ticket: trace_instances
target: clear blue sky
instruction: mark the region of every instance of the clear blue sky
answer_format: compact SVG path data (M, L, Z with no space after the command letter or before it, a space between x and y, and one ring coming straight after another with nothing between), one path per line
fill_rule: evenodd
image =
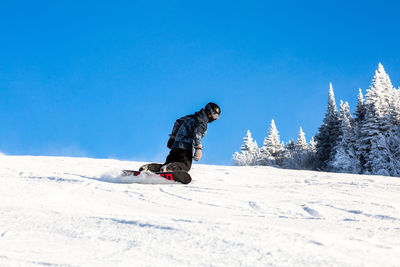
M150 161L162 161L168 153L166 142L175 119L198 110L210 100L221 105L222 115L220 120L211 124L204 140L204 156L201 163L216 164L230 164L232 153L239 150L246 132L249 128L260 145L267 134L270 122L274 118L283 141L297 137L298 129L302 125L308 141L316 132L326 111L329 83L333 83L337 101L341 99L348 100L354 112L359 87L366 90L380 61L396 86L400 86L400 1L129 1L40 1L0 1L0 152L11 155L53 155L82 156Z

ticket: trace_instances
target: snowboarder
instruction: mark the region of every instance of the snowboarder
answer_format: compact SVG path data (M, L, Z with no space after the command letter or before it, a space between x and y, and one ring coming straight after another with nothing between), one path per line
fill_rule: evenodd
M145 165L140 168L139 171L165 172L168 171L190 171L192 164L192 160L199 161L202 156L202 145L201 141L206 132L208 123L210 123L218 119L220 116L221 111L219 106L214 103L208 103L205 107L191 115L188 115L178 119L173 126L167 146L171 150L164 164L160 164L154 163Z

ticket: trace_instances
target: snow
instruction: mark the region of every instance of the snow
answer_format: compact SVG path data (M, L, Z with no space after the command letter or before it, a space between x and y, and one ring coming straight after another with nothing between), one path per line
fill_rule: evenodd
M52 157L11 156L1 155L0 160L0 266L9 266L212 266L398 266L400 259L400 178L278 169L264 166L252 167L194 165L191 173L193 180L189 185L177 184L154 176L121 178L117 175L123 168L136 169L144 163L103 159Z

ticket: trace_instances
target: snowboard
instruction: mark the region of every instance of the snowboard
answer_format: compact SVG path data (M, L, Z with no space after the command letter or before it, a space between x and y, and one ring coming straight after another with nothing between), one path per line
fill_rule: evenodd
M185 184L189 184L191 181L192 180L190 175L188 172L184 171L171 171L169 172L154 172L154 174L158 175L168 180L179 182ZM137 176L141 174L141 172L140 171L130 170L123 170L121 176Z

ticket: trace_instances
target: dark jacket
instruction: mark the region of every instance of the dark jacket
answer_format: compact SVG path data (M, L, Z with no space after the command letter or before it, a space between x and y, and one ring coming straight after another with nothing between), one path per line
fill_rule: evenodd
M185 116L177 120L175 123L170 137L175 140L171 148L180 148L192 151L192 149L200 146L202 139L206 133L207 129L208 119L204 109L202 109L194 114Z

